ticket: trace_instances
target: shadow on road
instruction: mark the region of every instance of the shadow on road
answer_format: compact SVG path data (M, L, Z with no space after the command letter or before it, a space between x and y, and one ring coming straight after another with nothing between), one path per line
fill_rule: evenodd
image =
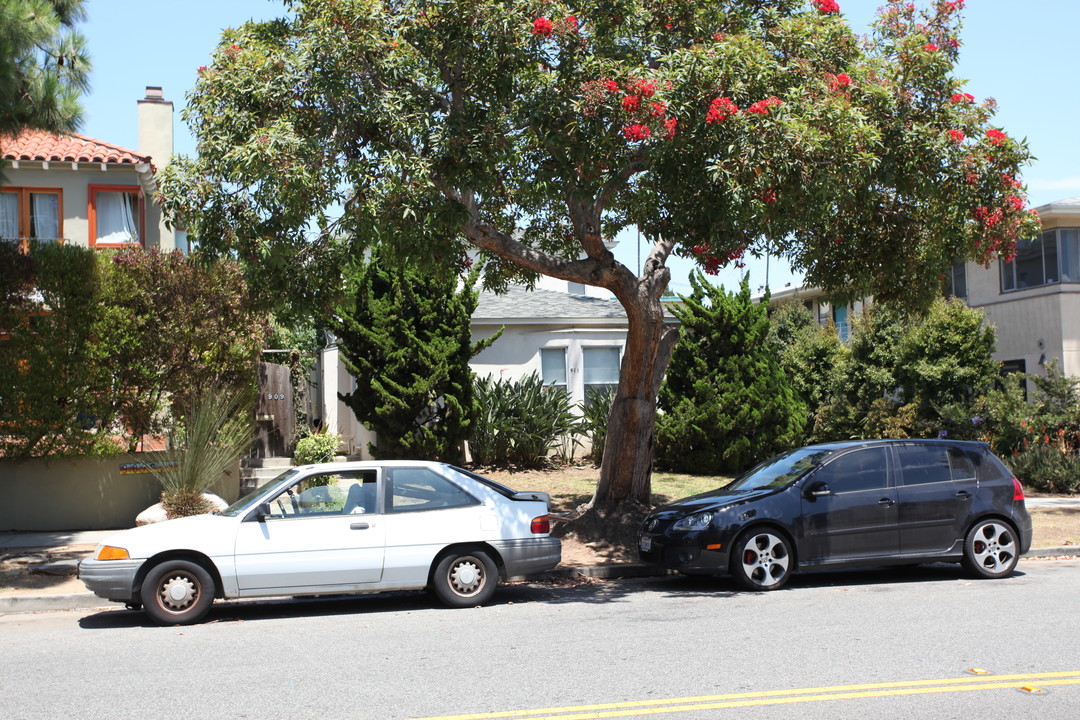
M608 604L622 602L641 592L651 592L678 599L713 599L755 594L741 590L731 578L707 576L667 576L669 577L610 580L579 579L502 585L486 608L542 603L547 604ZM353 596L314 597L228 601L216 601L204 623L248 622L272 619L345 615L367 615L395 612L468 612L443 607L431 594L421 591L412 591ZM927 565L803 573L795 575L781 592L795 592L820 588L843 587L861 587L884 593L897 584L962 581L981 582L970 578L956 565L949 564ZM120 609L100 612L82 618L79 623L83 629L94 630L133 627L156 627L143 612ZM1011 578L1023 577L1024 573L1016 570Z

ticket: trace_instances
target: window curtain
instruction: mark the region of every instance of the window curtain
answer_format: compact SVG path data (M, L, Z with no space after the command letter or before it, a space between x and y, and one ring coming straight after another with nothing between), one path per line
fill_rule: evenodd
M137 205L137 197L134 193L120 192L96 192L96 240L100 243L119 243L138 242L138 236L135 212Z
M16 193L4 192L0 194L0 239L17 239L19 236L18 221L18 201L19 197Z
M59 228L59 199L56 193L30 193L30 210L31 220L30 237L45 240L58 240L60 235Z

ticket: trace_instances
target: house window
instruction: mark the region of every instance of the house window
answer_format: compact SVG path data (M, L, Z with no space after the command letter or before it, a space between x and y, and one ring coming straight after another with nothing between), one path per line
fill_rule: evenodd
M91 185L89 202L90 246L113 247L142 242L142 229L144 221L140 189L134 186L121 186Z
M1045 285L1066 282L1080 282L1080 231L1076 228L1061 228L1044 231L1039 237L1017 242L1016 255L1012 262L1000 261L1002 293Z
M589 387L601 391L608 389L616 389L619 381L620 363L620 347L582 347L583 381L587 398Z
M567 377L566 348L541 348L541 375L544 386L549 386L553 385L567 391Z
M35 239L43 241L62 242L62 191L57 188L23 188L5 187L0 190L0 239L20 243L24 248L28 239Z
M946 285L945 289L947 297L956 297L962 299L967 299L966 272L966 262L962 260L958 259L952 262L947 277Z

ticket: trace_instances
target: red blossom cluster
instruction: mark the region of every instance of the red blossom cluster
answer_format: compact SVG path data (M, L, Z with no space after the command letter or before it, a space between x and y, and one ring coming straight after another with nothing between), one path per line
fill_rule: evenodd
M656 81L640 79L630 82L627 90L644 98L652 97L655 93L656 89Z
M240 51L240 46L233 44L223 52L224 54L230 58L234 58Z
M760 193L759 197L761 201L767 204L774 204L777 199L776 186L770 186Z
M969 104L974 102L974 96L969 93L956 93L951 96L950 101L953 104Z
M964 133L959 130L954 129L950 129L946 131L952 139L956 144L962 143L965 138Z
M850 87L852 80L850 76L846 73L840 73L836 75L829 73L827 73L825 77L830 89L837 90Z
M738 113L739 109L733 101L727 97L716 97L710 104L709 110L706 117L707 124L715 124L721 122L727 118Z
M711 246L705 242L697 245L693 246L692 251L698 255L706 255L703 259L704 273L711 275L718 275L720 268L733 261L736 268L745 268L744 255L747 247L741 247L722 255L713 254Z
M1007 139L1007 135L1000 130L992 128L986 131L986 135L991 144L1000 145Z
M634 141L639 141L647 139L651 136L650 128L644 124L636 123L625 126L622 131L627 140Z
M768 114L771 107L778 107L783 103L777 96L772 96L766 99L753 103L751 106L747 108L747 112L757 114Z
M547 37L551 36L554 31L554 26L550 19L542 16L537 18L533 22L533 28L532 33L535 35L541 35Z
M649 106L649 113L655 117L665 117L667 112L667 106L665 102L661 101L652 101Z
M939 46L933 43L928 43L924 45L923 44L922 49L928 52L936 52L940 49Z
M627 112L634 112L640 109L641 103L641 97L634 95L626 95L622 100L622 107Z
M676 117L669 117L664 119L663 124L665 131L664 140L670 140L675 136L677 124L678 122Z
M818 10L822 14L835 14L840 12L839 4L834 0L814 0Z
M959 40L955 37L951 37L947 39L947 44L952 48L959 48L960 44Z
M1024 209L1025 203L1023 198L1017 195L1009 195L1006 199L1006 201L1014 210L1021 211Z

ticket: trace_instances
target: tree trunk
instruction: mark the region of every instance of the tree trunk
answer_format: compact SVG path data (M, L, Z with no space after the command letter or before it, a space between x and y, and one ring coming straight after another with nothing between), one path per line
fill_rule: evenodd
M654 450L657 393L678 335L676 327L665 324L661 302L650 290L647 276L640 280L633 296L618 297L627 312L628 328L618 388L609 417L600 477L590 508L610 506L629 501L646 505L650 503L652 466Z

